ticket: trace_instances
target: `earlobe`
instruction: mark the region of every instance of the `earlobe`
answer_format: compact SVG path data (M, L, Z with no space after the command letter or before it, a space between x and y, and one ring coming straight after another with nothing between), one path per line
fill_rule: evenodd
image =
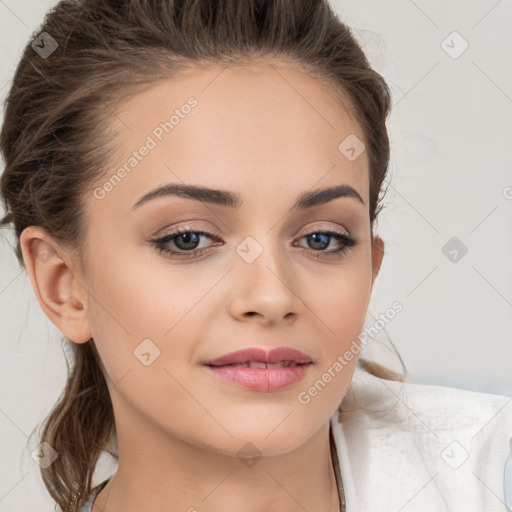
M87 314L87 295L84 288L73 275L68 261L61 255L65 254L60 245L56 242L41 228L37 226L28 226L22 233L20 237L20 243L24 261L31 283L37 298L44 312L62 333L70 340L76 343L85 343L92 337Z
M380 270L380 269L384 255L384 241L379 237L375 237L372 242L372 265L373 281L375 280Z

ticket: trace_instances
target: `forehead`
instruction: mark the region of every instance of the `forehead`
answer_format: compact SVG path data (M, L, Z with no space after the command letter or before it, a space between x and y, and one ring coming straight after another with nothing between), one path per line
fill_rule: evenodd
M136 163L136 167L110 195L133 202L152 186L172 182L183 182L219 188L235 189L244 195L244 190L264 194L268 187L303 190L343 183L351 184L368 203L368 159L365 151L354 161L348 160L338 147L349 136L364 140L362 129L346 107L351 107L349 99L333 93L333 87L327 87L326 82L286 62L272 60L237 66L187 68L173 78L159 81L120 104L111 120L116 132L117 160L112 163L111 172L126 163L132 154L151 140L152 149Z

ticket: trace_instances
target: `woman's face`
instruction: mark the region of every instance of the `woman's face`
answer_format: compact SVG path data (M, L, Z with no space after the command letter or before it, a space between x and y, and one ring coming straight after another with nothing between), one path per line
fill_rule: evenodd
M364 136L359 126L317 80L288 66L253 66L240 68L197 70L160 83L126 101L111 119L120 136L118 156L103 181L97 183L88 203L87 270L82 281L88 292L84 313L106 371L120 435L141 436L155 430L185 442L227 454L236 454L245 443L252 442L263 455L285 453L300 445L323 426L344 397L357 363L357 354L341 368L335 365L362 331L373 282L383 253L372 248L369 218L368 156L359 145ZM273 389L248 387L221 378L203 363L242 349L259 348L268 351L283 346L303 352L312 359L301 379ZM170 186L207 188L193 199L185 193L155 195L144 200L156 188ZM328 194L301 206L319 190L342 186L354 191L347 195ZM328 233L334 230L351 236L357 243L339 252L347 243ZM257 372L289 374L291 370L240 369L242 376ZM166 238L160 246L177 254L160 252L154 240ZM179 228L191 234L168 237ZM317 381L317 392L308 392ZM322 376L331 369L331 379Z

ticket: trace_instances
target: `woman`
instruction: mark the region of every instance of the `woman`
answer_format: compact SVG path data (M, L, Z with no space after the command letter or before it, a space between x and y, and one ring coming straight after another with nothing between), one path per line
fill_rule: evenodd
M61 2L48 14L34 43L25 49L8 97L0 144L6 164L1 189L7 212L4 224L12 223L18 238L17 257L26 268L41 307L73 347L74 358L63 395L45 422L41 440L41 473L48 491L62 511L247 511L504 510L503 476L512 421L506 398L403 382L404 377L358 358L366 341L364 323L371 292L384 255L384 241L373 233L390 157L386 124L391 99L384 79L372 69L354 38L325 1L261 0L72 0ZM119 461L114 476L93 487L94 469L102 452L108 451ZM383 316L397 315L402 307L397 302Z

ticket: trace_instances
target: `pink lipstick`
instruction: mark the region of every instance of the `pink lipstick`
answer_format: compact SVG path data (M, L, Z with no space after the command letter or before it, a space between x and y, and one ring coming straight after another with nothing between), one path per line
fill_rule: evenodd
M268 352L258 348L250 348L227 354L219 358L202 363L209 373L215 374L220 379L252 390L269 392L281 390L294 384L302 379L313 364L311 357L299 351L286 347L279 347Z

